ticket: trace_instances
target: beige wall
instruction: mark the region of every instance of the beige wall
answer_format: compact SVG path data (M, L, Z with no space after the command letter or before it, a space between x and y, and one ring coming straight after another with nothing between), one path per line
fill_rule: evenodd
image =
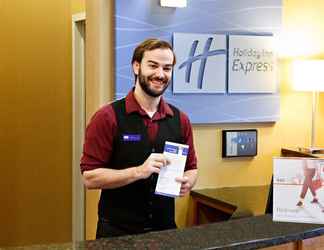
M284 49L294 48L296 49L289 49L294 53L301 56L305 55L309 55L317 58L324 59L324 28L323 24L324 20L323 12L324 8L324 1L320 0L309 1L305 0L284 0L286 8L284 17L285 29L284 31L288 33ZM316 139L318 145L324 147L324 93L321 93L318 108ZM311 110L311 94L307 94L309 99L308 104L308 110ZM311 114L307 113L308 117L304 120L310 125Z
M1 169L0 194L0 246L71 241L71 129L71 111L72 107L71 74L71 0L31 0L27 1L15 0L0 0L0 28L1 32L0 47L0 143Z
M306 50L294 49L291 42L284 48L284 52L280 60L280 74L281 112L280 121L273 123L243 124L235 125L229 124L206 126L194 126L195 144L199 160L199 177L196 188L207 188L211 187L261 185L268 184L271 178L272 170L272 157L281 155L279 150L283 147L310 146L311 116L311 94L299 93L292 91L290 75L291 75L290 62L292 57L287 56L312 55L318 57L322 57L324 50L323 40L324 32L322 24L324 20L321 12L324 8L324 3L320 0L310 2L305 0L283 0L283 32L296 40L296 35L303 37L303 33L299 34L295 29L302 27L310 38L297 46L311 46L312 50ZM221 159L221 130L230 128L257 128L259 133L258 156L251 159ZM87 202L87 214L87 239L94 238L96 217L92 214L96 213L97 192L90 194L88 191ZM177 210L176 214L178 225L186 226L188 216L191 212L189 202L189 197L177 199ZM323 124L324 118L324 97L322 93L317 127L318 145L324 146ZM92 0L87 0L87 9L93 9L95 4ZM112 27L112 13L110 8L107 26ZM91 39L96 40L96 34L87 37L87 42ZM87 12L88 20L97 18L93 13L90 17ZM87 70L93 73L96 69L89 66ZM113 84L109 83L109 93L112 93ZM112 77L114 71L110 70L108 74ZM112 59L113 55L108 53L108 56ZM102 5L107 1L101 0ZM111 95L106 99L111 100ZM95 93L92 98L96 97Z
M73 14L83 12L85 12L85 0L70 0L71 2L71 13Z

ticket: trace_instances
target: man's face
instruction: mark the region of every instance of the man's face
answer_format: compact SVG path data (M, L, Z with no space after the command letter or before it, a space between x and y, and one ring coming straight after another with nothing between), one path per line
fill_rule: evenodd
M143 58L141 63L135 62L133 64L133 68L134 72L137 76L137 82L146 94L152 97L157 97L163 94L169 84L171 78L174 58L171 50L167 49L154 49L156 50L148 51L144 52Z

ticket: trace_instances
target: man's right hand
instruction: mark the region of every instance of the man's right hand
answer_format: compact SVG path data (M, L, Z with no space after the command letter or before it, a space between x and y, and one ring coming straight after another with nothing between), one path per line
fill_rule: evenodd
M104 167L93 169L95 170L83 171L83 178L85 186L89 189L109 189L118 188L129 184L140 179L146 179L154 173L159 173L161 167L168 165L170 163L168 159L162 154L152 153L146 160L143 164L139 166L135 166L123 169L112 169Z
M154 173L158 173L160 172L160 168L165 166L169 164L170 163L166 156L160 153L152 153L146 160L143 164L137 167L137 171L141 179L146 179Z

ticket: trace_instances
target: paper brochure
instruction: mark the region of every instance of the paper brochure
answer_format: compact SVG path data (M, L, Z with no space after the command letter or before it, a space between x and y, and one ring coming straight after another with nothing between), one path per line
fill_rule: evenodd
M188 153L189 147L188 145L170 142L166 141L163 154L167 157L170 162L168 165L161 168L158 178L155 193L157 194L174 197L180 194L181 183L175 181L176 177L183 177L184 170Z

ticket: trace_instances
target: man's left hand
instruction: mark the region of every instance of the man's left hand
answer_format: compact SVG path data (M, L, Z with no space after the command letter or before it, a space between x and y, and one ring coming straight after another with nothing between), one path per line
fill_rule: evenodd
M182 177L178 177L177 176L176 181L181 183L180 196L182 197L188 193L189 192L190 192L192 185L191 185L188 177L186 176Z

